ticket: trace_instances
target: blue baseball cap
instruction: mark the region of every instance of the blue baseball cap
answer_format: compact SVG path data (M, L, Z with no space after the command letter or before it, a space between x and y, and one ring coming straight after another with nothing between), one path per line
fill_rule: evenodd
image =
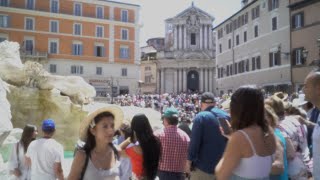
M42 124L42 130L47 131L54 130L55 128L55 124L54 120L50 119L47 119L43 121Z

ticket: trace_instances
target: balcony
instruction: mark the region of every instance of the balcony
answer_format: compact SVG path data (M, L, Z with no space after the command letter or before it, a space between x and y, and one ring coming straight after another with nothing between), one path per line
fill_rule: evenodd
M43 63L43 61L47 61L48 59L48 53L46 52L30 51L28 51L20 50L20 56L22 61L24 62L28 60L35 61L40 62L38 63Z

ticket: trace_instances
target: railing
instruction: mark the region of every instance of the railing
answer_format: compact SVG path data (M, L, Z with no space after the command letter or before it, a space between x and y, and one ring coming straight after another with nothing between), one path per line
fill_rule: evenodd
M48 53L46 52L30 51L20 51L20 56L26 58L42 58L47 59L48 57Z

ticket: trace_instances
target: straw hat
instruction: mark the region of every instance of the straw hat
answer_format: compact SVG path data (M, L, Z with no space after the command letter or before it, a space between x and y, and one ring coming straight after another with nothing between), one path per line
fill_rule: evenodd
M119 129L120 125L121 126L124 116L122 109L119 107L114 105L110 105L110 106L103 107L96 110L88 114L88 116L82 121L80 125L79 136L81 141L86 141L87 137L87 131L90 125L94 127L95 125L93 121L94 118L99 114L105 112L109 112L114 115L114 121L115 129Z
M275 92L273 96L275 96L279 98L283 101L287 100L288 96L288 94L283 92L276 92L276 94Z

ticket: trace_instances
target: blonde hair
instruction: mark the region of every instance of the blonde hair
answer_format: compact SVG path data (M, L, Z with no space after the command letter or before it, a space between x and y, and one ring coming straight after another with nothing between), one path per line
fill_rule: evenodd
M269 125L273 128L277 127L278 123L279 123L279 118L276 114L274 110L270 105L266 104L265 105L265 112L266 118L268 121Z
M269 97L269 98L265 100L265 105L269 105L274 111L277 116L281 119L281 118L285 116L284 115L285 110L283 101L278 97L277 96L273 96Z

